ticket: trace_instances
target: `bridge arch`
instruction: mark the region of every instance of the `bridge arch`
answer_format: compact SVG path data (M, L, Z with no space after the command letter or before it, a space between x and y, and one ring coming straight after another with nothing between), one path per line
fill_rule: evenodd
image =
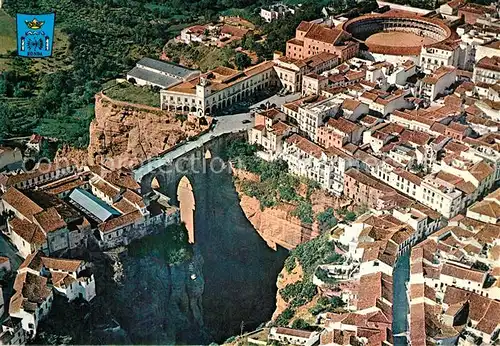
M180 217L181 221L185 223L186 228L188 232L188 241L193 244L195 240L195 210L196 206L193 189L192 185L188 177L183 176L180 180L177 186L177 199L179 202L180 213Z

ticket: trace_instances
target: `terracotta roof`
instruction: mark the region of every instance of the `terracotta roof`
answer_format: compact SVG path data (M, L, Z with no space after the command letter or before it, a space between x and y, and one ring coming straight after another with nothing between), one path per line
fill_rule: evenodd
M52 282L52 283L55 287L64 288L71 286L71 284L77 281L75 278L70 275L66 273L58 272L53 272L51 276Z
M291 336L303 338L308 338L314 333L310 331L296 329L281 327L277 327L276 329L276 333Z
M397 169L393 171L395 172L394 173L399 176L406 180L407 180L414 184L418 186L420 186L422 180L423 179L414 174L403 169Z
M16 217L8 222L13 231L22 238L22 239L31 244L42 245L46 242L46 236L39 227L25 220L22 220Z
M396 136L401 135L404 131L408 131L405 127L395 123L386 123L386 125L380 128L379 131L383 133L392 135Z
M461 40L456 40L448 39L443 41L432 43L426 46L427 47L443 50L449 51L453 51L459 47Z
M337 44L342 36L343 32L342 30L334 28L333 29L323 26L319 24L315 24L313 23L310 27L305 36L305 38L330 44Z
M274 133L278 136L282 136L288 129L291 129L291 126L281 121L278 121L272 125L272 129Z
M303 40L295 39L297 38L294 38L290 39L286 42L294 45L302 46L304 45L304 41Z
M413 300L419 298L427 298L433 301L437 300L436 299L436 293L434 289L422 283L419 284L411 284L410 287L410 296L411 300Z
M113 207L114 208L118 210L123 214L128 214L128 213L136 211L137 209L136 207L124 198L122 198L117 202L112 205Z
M25 218L32 220L34 215L43 211L43 209L30 199L24 194L20 191L14 187L10 187L5 193L2 197L2 199L22 214Z
M445 4L454 9L457 9L465 5L465 1L463 0L453 0L448 2Z
M140 208L142 208L146 207L146 206L142 197L136 193L131 190L127 190L122 194L123 198L136 205Z
M43 254L41 251L36 251L27 256L25 260L20 264L19 270L26 268L32 269L33 270L37 272L39 272L43 269L43 264L42 260Z
M377 306L377 301L383 297L387 299L392 303L392 278L389 276L381 272L375 273L361 276L360 281L358 296L357 309L362 310L372 308Z
M490 14L495 14L496 12L494 8L477 4L472 3L468 3L463 6L459 8L459 14L462 12L467 12L481 15Z
M493 335L494 331L500 326L500 313L499 315L500 308L500 302L494 300L490 300L490 303L488 307L483 316L475 328L489 335Z
M345 173L345 174L358 182L364 185L369 186L378 190L385 192L393 192L394 190L388 186L372 178L366 174L356 169L352 168Z
M441 270L441 274L469 281L474 281L479 283L483 283L486 276L485 272L469 269L464 268L459 266L448 263L444 263Z
M472 166L472 167L469 171L480 183L494 173L494 169L488 164L483 160L482 160Z
M55 163L46 164L46 163L39 164L38 167L30 171L17 174L12 174L7 175L2 173L2 184L7 187L9 187L25 181L29 181L30 179L34 179L45 174L58 171L58 170L72 166L66 160L62 160L61 162Z
M407 120L421 123L430 126L434 125L434 121L426 118L423 116L418 116L418 115L407 112L396 110L391 114L391 117L395 116L396 117L402 118Z
M347 99L344 100L342 104L342 108L345 109L352 111L353 111L362 104L361 103L361 102L357 100L347 98Z
M313 24L312 22L302 21L301 22L297 27L296 30L299 31L303 31L307 32L312 26Z
M470 123L483 126L495 128L500 128L500 123L487 118L485 117L475 115L477 114L482 115L483 113L478 107L474 105L472 106L471 106L466 109L466 113L468 113L466 120Z
M98 181L91 181L91 185L108 197L112 199L116 198L119 194L120 193L120 189L105 181L101 179L96 180Z
M346 119L341 117L342 118L336 119L330 118L327 122L326 126L332 128L336 129L343 133L350 134L360 129L361 129L358 125Z
M10 315L17 313L22 309L31 313L35 312L39 305L45 301L52 293L51 289L47 285L47 278L27 272L24 272L17 275L15 281L14 288L16 292L11 298L9 310Z
M485 215L493 218L496 219L500 218L500 206L496 203L491 201L487 201L483 200L474 204L468 208L470 211L481 215Z
M61 216L53 206L39 213L34 216L35 220L46 234L68 226Z
M123 227L130 225L134 223L138 220L142 218L142 213L138 210L137 211L116 217L102 223L98 226L99 230L104 233L110 232Z
M422 82L426 83L427 84L436 84L441 78L450 73L456 70L457 69L453 67L441 66L430 75L427 76L423 78Z
M297 134L292 134L291 136L287 138L286 142L290 145L296 145L297 147L298 148L304 152L317 158L317 159L321 158L322 152L323 154L323 149L319 146L311 141Z
M494 71L500 72L500 56L487 57L487 56L479 60L476 64L476 68L481 68Z
M209 82L213 92L221 91L235 84L246 80L252 76L274 68L274 61L265 61L249 68L243 71L239 71L229 68L221 66L207 72L201 76L196 77L183 83L174 86L167 89L168 91L177 92L185 94L196 94L196 86L199 82L201 77L204 77Z
M64 259L60 258L55 258L43 257L42 260L44 266L50 270L58 270L68 272L77 272L81 265L82 265L83 261L79 260Z
M224 24L221 29L221 32L222 34L226 34L240 38L241 38L247 34L249 30L247 29L240 28L230 25Z
M428 144L431 139L431 136L427 133L420 131L419 131L406 130L401 133L400 138L403 141L408 141L420 146L427 144Z
M362 123L369 125L373 125L380 119L370 115L364 115L363 117L359 119L359 122Z

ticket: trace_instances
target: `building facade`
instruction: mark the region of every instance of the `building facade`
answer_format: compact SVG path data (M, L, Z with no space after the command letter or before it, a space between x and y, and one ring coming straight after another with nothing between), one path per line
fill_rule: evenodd
M236 104L244 99L261 91L278 86L278 82L274 68L274 62L267 61L242 71L239 71L222 66L192 79L164 90L160 90L161 108L165 110L196 113L198 116L213 115L231 106Z

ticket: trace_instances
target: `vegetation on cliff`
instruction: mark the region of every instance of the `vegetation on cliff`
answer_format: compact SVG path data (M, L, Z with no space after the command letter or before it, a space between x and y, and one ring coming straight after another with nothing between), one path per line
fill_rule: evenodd
M225 153L225 159L230 160L235 167L255 174L260 177L260 181L255 181L245 180L241 182L241 186L242 192L248 196L258 198L262 209L276 206L281 203L294 203L296 207L292 214L300 219L303 223L312 224L314 220L314 214L312 208L310 197L313 190L317 188L317 184L310 180L301 178L292 174L288 173L288 167L285 161L279 160L268 162L256 156L257 146L249 144L243 140L239 140L230 143L227 147ZM307 190L305 196L299 193L301 186L305 186Z
M345 304L342 300L342 299L336 296L335 296L331 298L324 297L320 297L317 301L316 305L308 310L313 316L315 316L326 311L331 311L335 309L342 308L346 305Z
M334 298L319 297L314 305L308 304L314 301L318 294L318 290L316 286L312 281L313 275L320 276L325 280L331 279L326 277L326 271L324 274L319 266L325 264L338 263L343 261L343 257L335 252L335 245L329 238L328 234L324 234L316 238L300 245L291 251L285 262L284 267L287 273L291 273L298 263L301 266L304 274L302 280L289 284L281 289L279 293L281 297L288 305L286 309L276 318L275 323L278 325L287 326L292 320L297 310L303 310L303 306L307 304L310 307L306 312L313 316L325 311L331 311L335 309L343 307L342 299ZM325 218L329 218L331 211L327 211Z

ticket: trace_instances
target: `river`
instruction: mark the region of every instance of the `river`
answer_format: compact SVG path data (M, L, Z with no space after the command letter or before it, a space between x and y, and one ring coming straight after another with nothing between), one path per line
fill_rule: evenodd
M207 172L205 187L194 187L197 202L195 220L196 243L204 260L203 271L205 282L203 298L204 322L216 342L222 342L228 337L240 333L242 323L245 331L254 329L270 319L275 308L276 281L288 252L282 248L275 251L269 248L246 218L239 204L239 199L230 174L225 171L221 173Z

